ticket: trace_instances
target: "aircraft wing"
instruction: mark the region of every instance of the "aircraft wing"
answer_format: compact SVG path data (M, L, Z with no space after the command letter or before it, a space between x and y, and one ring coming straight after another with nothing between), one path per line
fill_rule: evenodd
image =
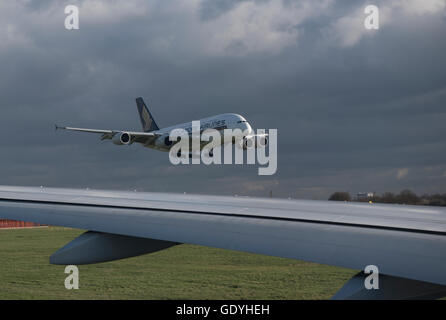
M366 298L437 297L446 295L446 208L434 207L325 201L299 200L156 193L0 186L0 218L19 220L90 230L61 249L51 257L51 262L59 264L78 264L108 261L164 249L177 244L186 243L270 255L362 270L369 265L375 265L383 277L380 290L364 290L364 274L353 277L335 298Z
M108 139L112 139L115 134L124 132L129 134L131 137L133 142L145 143L148 139L160 136L161 135L151 132L137 132L117 130L113 130L91 129L86 128L64 127L55 125L55 130L63 130L83 132L92 133L102 134L101 139L102 140Z

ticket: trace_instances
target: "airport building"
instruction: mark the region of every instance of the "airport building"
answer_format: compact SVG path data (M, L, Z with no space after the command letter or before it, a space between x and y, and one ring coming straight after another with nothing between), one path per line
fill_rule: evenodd
M358 193L357 193L356 197L358 201L371 199L372 198L376 195L375 194L374 192L360 192Z

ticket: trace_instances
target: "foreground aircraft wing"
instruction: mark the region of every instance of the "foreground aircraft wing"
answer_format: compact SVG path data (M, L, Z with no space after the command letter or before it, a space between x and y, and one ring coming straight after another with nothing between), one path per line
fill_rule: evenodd
M112 139L117 133L126 133L130 135L133 142L137 142L144 143L148 139L159 136L161 135L151 132L136 132L116 130L112 130L90 129L86 128L64 127L55 125L55 130L63 130L83 132L92 133L102 134L101 139L102 140L108 139Z
M161 250L182 243L186 243L284 257L361 270L370 265L377 266L380 276L379 290L367 290L364 286L365 275L361 273L354 277L336 294L335 298L434 298L446 296L446 209L439 207L373 204L363 203L215 196L176 194L41 188L0 186L0 218L19 220L89 230L51 256L50 261L57 264L81 264L108 261Z

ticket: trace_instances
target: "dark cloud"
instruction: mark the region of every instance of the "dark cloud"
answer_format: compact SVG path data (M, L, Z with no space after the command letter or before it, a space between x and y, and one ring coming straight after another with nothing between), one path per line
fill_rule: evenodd
M203 20L207 20L216 18L222 14L233 8L242 1L236 0L218 0L216 1L208 0L202 2L199 10L200 16Z
M335 190L382 192L410 188L418 192L446 192L446 125L446 71L445 12L444 1L430 0L414 6L409 1L405 8L398 0L382 2L383 24L379 31L369 34L355 29L355 19L365 3L320 1L317 5L310 1L203 1L195 6L195 2L98 1L74 1L80 8L80 31L66 31L63 26L65 1L21 1L0 4L0 133L1 139L0 184L38 185L257 195L267 196L272 189L274 195L288 197L325 198ZM164 126L227 112L242 113L255 128L277 128L279 132L279 161L277 175L258 176L256 166L171 166L166 154L138 146L120 147L99 140L93 135L53 131L53 123L99 128L139 130L140 126L134 102L136 96L144 96L158 124Z

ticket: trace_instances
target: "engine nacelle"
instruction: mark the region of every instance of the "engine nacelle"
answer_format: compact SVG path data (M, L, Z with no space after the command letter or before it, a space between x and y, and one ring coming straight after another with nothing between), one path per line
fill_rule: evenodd
M88 231L77 238L59 250L50 257L50 263L58 265L80 265L104 262L131 257L163 250L178 244L174 242L159 240L143 238L104 233L92 231Z
M117 145L128 145L132 143L130 134L126 132L122 132L114 135L112 139L113 143Z
M241 147L246 150L246 149L251 148L263 148L267 146L268 142L268 137L265 133L260 135L255 135L245 136L241 141Z

